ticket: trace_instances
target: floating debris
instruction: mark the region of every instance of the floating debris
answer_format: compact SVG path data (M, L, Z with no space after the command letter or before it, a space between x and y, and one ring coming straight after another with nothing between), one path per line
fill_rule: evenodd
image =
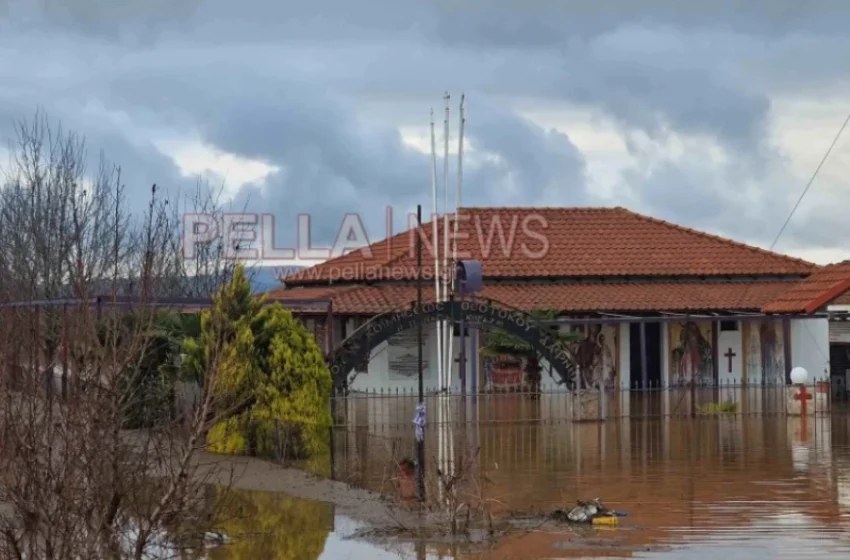
M619 517L615 515L605 515L593 517L591 523L595 526L615 526L619 524Z
M581 524L616 525L619 517L625 517L625 513L615 511L608 508L603 504L599 498L591 500L585 501L578 500L576 506L567 512L559 509L552 512L551 517L558 522Z

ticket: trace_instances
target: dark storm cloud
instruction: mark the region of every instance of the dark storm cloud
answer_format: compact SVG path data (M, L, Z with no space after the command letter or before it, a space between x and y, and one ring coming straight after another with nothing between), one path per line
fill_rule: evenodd
M206 137L225 150L250 158L273 161L284 169L263 188L246 187L239 196L249 207L277 209L278 220L291 221L296 210L312 214L312 234L318 242L331 243L338 232L343 214L357 211L371 230L383 231L387 205L393 208L396 229L407 225L406 210L421 202L427 215L431 210L431 157L404 145L396 128L376 126L356 118L352 108L338 99L301 88L260 107L234 98L231 112L214 127L206 129ZM468 113L469 125L465 132L470 150L464 161L464 204L485 205L497 200L506 205L546 204L553 192L570 204L583 204L587 199L583 157L565 134L543 130L529 122L482 100ZM442 139L442 110L435 115L440 156L445 148ZM443 204L443 160L438 161L439 205ZM450 154L450 190L456 183L455 154ZM292 227L275 233L280 241L291 242ZM453 120L451 150L456 146L457 116ZM242 131L247 127L253 134L247 137ZM449 205L455 204L452 192Z
M428 2L413 0L384 0L367 3L341 0L314 0L310 2L247 0L236 2L225 0L150 0L146 2L120 3L109 0L6 0L0 4L0 11L26 20L108 34L116 29L133 30L139 34L160 31L162 27L184 31L197 28L199 23L208 29L229 26L231 37L240 31L254 40L264 31L273 34L275 29L284 29L296 37L310 40L336 37L343 28L350 37L379 33L416 31L424 36L444 42L492 46L538 45L559 42L565 37L592 36L607 32L627 22L642 25L666 25L682 29L713 27L753 35L769 37L790 33L843 33L846 4L843 0L793 1L787 0L729 0L707 3L683 3L678 0L597 0L593 2L537 0L518 2L511 0L432 0ZM252 26L240 27L243 22Z
M104 148L140 185L155 181L178 185L189 183L146 137L165 131L199 137L216 148L279 166L265 185L244 186L237 201L286 217L305 211L314 216L314 234L326 239L335 235L343 213L356 211L381 224L386 206L411 207L429 193L430 158L404 145L391 117L366 120L361 105L369 100L396 100L420 100L419 116L405 115L403 125L426 124L428 104L436 105L441 130L440 96L444 89L469 93L469 138L472 148L466 164L465 201L470 204L582 204L599 202L586 187L584 158L565 134L545 130L518 117L503 97L530 99L535 103L566 102L613 119L624 132L639 130L660 143L677 133L708 137L727 152L726 162L711 164L699 153L623 174L624 186L642 208L677 222L712 229L731 227L736 234L763 239L791 206L773 192L776 167L784 165L767 138L772 94L822 87L849 75L846 3L753 0L695 4L669 0L588 2L440 0L272 2L268 0L119 3L102 0L7 1L0 43L4 112L19 117L38 99L51 113L88 136L89 144ZM126 118L106 121L84 109L95 103ZM748 221L728 219L743 204L757 204ZM765 185L761 193L742 194L743 183ZM634 149L636 160L645 161L647 154ZM807 236L802 226L793 235Z
M143 136L127 136L121 129L122 120L120 114L111 114L95 103L86 103L80 100L67 97L61 102L52 102L49 95L40 96L36 92L26 98L13 98L0 92L0 136L3 140L0 146L13 152L16 148L17 130L20 125L28 127L40 120L49 127L51 133L54 137L70 133L82 137L87 158L86 174L94 178L102 163L109 171L120 165L120 178L129 208L137 209L144 208L149 199L150 187L155 183L167 188L179 187L185 180L181 177L173 161L145 140Z
M195 129L209 144L242 157L269 162L281 168L281 172L270 177L263 189L248 185L234 206L275 213L280 221L291 223L298 211L312 215L312 234L321 242L332 242L345 212L359 212L368 223L381 225L388 204L397 210L430 200L430 157L405 145L395 124L367 121L358 114L357 104L345 96L328 92L316 75L293 64L265 75L231 55L216 57L218 73L193 75L192 79L173 79L152 99L143 85L158 82L157 73L173 76L188 76L203 56L199 48L183 52L184 57L153 68L139 62L112 80L109 97L125 106L148 111L161 101L170 120ZM469 112L466 136L472 149L465 160L465 204L488 204L497 199L502 204L524 205L548 203L553 192L566 204L584 204L587 200L583 158L565 133L544 130L479 94ZM435 120L442 154L442 108L437 95ZM454 115L451 134L456 137L458 116ZM294 233L294 227L278 229L277 238L282 231ZM427 105L423 110L423 123L427 122ZM453 185L455 162L451 160Z

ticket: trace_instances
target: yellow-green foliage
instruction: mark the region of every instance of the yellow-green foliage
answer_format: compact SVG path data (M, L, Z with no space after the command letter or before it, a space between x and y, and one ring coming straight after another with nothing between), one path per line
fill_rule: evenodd
M726 401L718 403L709 403L699 407L699 411L704 414L722 414L735 413L737 410L737 403L733 401Z
M217 367L218 371L213 390L218 414L238 410L237 414L216 425L209 433L210 448L212 452L267 454L284 452L291 457L309 457L322 453L327 446L328 427L330 423L329 398L332 387L331 374L316 340L289 311L278 304L266 305L264 301L252 296L249 284L240 266L230 283L224 287L215 299L213 308L201 315L201 339L185 344L187 376L200 380L205 372ZM215 348L222 348L217 357Z
M297 449L288 449L298 456L313 456L325 450L330 422L329 398L332 387L331 375L323 355L314 338L289 312L278 304L263 307L256 319L257 332L263 335L258 337L256 346L260 349L260 367L265 376L255 389L256 404L252 411L253 424L256 428L256 451L262 455L277 450L282 438L292 435L296 439L288 441L286 445L296 445Z
M314 559L322 555L333 520L333 510L323 503L298 500L279 494L239 490L228 490L223 518L217 530L234 540L229 544L211 550L207 553L212 560L255 560L259 559L276 560Z
M245 437L245 428L240 425L241 418L233 417L219 422L212 427L207 435L207 439L210 450L217 453L232 454L243 454L249 452L249 447L248 442Z

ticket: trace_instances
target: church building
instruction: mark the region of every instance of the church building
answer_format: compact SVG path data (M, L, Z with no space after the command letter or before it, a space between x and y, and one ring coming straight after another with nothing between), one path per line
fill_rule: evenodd
M575 354L575 375L581 375L583 384L625 389L678 386L770 385L787 384L791 367L804 366L812 377L828 377L830 358L830 304L850 288L850 266L820 266L616 207L612 208L462 208L449 226L457 260L481 262L483 281L474 301L547 319L548 328L574 333L584 348ZM294 309L329 352L382 317L410 308L417 299L417 232L415 228L283 278L284 286L268 293L270 299L294 302L326 301L331 309L307 305ZM446 380L449 390L495 390L525 383L520 363L485 356L486 334L473 323L454 327L452 372ZM345 374L352 390L410 391L417 387L416 328L394 334L370 349L369 359ZM433 223L420 227L423 251L424 300L435 301ZM439 388L436 324L426 324L425 386ZM565 385L562 377L543 359L540 386L553 388ZM439 219L437 236L442 246L444 221Z

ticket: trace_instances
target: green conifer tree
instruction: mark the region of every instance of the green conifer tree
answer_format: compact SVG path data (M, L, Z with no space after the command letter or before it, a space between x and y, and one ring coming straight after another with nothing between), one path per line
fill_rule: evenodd
M332 384L330 371L315 339L289 311L278 304L270 304L252 295L249 283L241 266L236 269L233 279L215 297L212 309L202 314L200 339L186 341L186 375L200 381L207 370L217 365L218 371L213 388L215 412L221 419L208 433L210 451L222 453L268 455L285 455L289 458L315 457L326 450L330 419L329 401ZM215 348L221 348L219 356L212 354Z

